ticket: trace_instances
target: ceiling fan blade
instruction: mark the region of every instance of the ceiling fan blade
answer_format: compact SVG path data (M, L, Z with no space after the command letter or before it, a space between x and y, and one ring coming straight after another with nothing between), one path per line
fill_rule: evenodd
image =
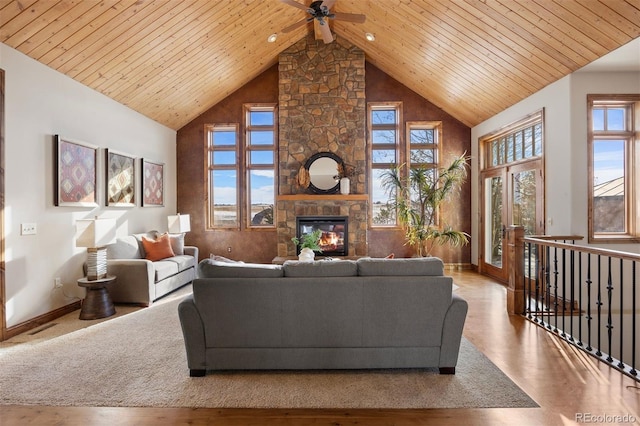
M309 8L303 4L297 2L293 0L280 0L281 2L294 7L307 11Z
M360 23L364 23L366 19L366 15L360 14L344 13L334 12L333 15L333 19L351 22Z
M287 33L292 31L308 23L309 21L308 19L304 19L291 25L282 29L283 34L284 33Z
M326 7L327 9L331 9L334 4L335 4L336 0L324 0L322 4L321 3L321 7Z
M321 31L322 38L325 44L331 43L333 40L333 38L328 22L325 21L323 24L317 26L320 28L320 33Z

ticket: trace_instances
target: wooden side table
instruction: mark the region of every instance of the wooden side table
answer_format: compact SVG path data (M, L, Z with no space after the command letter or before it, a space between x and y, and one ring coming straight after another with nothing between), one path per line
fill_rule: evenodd
M115 308L106 286L112 283L116 280L116 276L108 276L104 278L96 280L89 280L85 277L78 280L78 285L86 288L86 296L82 303L79 319L83 320L88 320L104 318L115 314Z

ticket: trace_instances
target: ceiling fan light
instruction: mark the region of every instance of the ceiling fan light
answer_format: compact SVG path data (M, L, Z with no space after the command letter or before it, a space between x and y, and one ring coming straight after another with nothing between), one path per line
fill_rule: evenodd
M367 32L365 35L366 40L371 42L375 41L375 35Z
M274 33L270 35L269 35L267 39L268 42L271 43L275 42L277 39L277 35L278 34Z

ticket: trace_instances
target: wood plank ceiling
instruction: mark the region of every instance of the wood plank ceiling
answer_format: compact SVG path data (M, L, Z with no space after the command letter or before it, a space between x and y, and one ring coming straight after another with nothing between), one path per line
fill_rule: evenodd
M305 12L274 0L0 0L0 41L54 69L173 129L180 128L277 62L278 53L305 36L313 28L310 23L284 35L280 30L305 17ZM469 126L474 126L571 72L640 36L640 2L633 0L338 0L332 10L336 12L361 13L367 16L365 24L332 21L334 33L363 49L368 61ZM376 35L375 43L364 40L366 32ZM275 32L278 36L277 42L267 43L267 37Z

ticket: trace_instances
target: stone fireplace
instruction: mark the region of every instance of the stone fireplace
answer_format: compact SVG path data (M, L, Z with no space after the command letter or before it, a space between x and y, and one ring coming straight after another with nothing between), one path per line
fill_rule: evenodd
M346 216L348 220L348 256L367 256L368 199L366 180L366 139L365 56L363 51L338 36L330 45L314 39L312 33L281 53L279 59L279 180L276 217L277 225L278 257L292 257L296 255L296 248L290 239L297 233L296 217L301 216ZM356 174L351 177L351 194L312 194L309 189L298 185L297 179L299 170L311 156L319 152L331 152L341 157L344 163L356 169Z

